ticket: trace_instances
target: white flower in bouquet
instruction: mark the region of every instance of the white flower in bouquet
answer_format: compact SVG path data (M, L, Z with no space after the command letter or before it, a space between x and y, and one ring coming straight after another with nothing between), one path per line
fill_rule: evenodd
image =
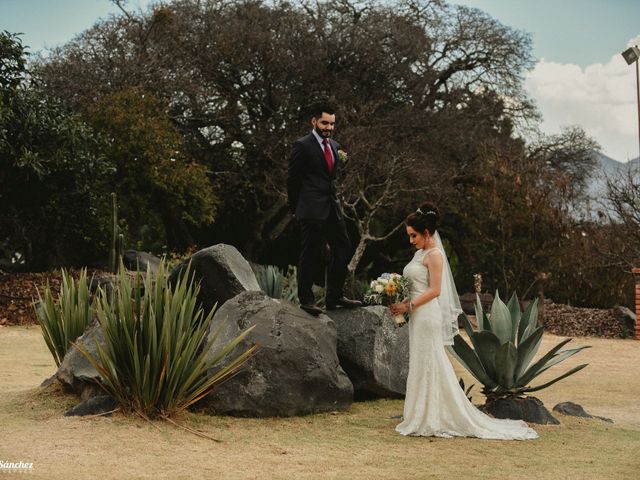
M369 290L365 293L364 298L365 302L369 304L382 305L386 306L403 301L409 295L409 283L408 279L396 273L384 273L377 279L371 282ZM395 315L396 325L400 326L406 323L405 319L403 315Z

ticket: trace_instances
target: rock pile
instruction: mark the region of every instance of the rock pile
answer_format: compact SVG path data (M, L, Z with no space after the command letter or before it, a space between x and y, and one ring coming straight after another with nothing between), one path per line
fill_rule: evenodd
M629 331L630 318L629 314L634 315L629 311L619 307L612 309L579 308L561 304L556 304L547 299L544 308L544 321L545 330L556 335L571 337L580 336L593 336L611 338L627 338L633 333Z

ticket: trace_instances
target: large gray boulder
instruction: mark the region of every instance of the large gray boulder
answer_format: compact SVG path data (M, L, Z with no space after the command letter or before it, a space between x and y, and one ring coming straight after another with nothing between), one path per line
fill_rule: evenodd
M379 306L369 306L355 309L337 309L328 313L335 323L338 331L338 355L341 365L354 385L356 399L379 397L399 398L405 396L409 362L409 344L408 325L399 328L395 326L395 322L387 307Z
M64 386L79 394L83 400L103 392L97 384L101 377L97 371L86 358L77 348L73 346L68 350L55 375L58 381ZM74 342L98 360L98 355L95 341L104 346L104 336L100 325L97 319L94 319L92 323L88 326L83 335Z
M200 282L200 290L198 298L207 313L217 303L218 309L228 300L245 291L259 291L260 287L249 264L235 247L224 244L218 244L199 251L175 267L169 277L169 281L172 285L185 270L189 262L191 262L191 268L196 280Z
M146 252L131 250L126 250L123 255L122 260L125 267L129 270L145 272L149 271L154 277L157 273L161 262L160 258Z
M199 405L211 413L255 417L276 416L289 416L346 409L350 407L353 397L353 386L340 366L336 352L337 333L333 320L323 315L314 318L289 302L273 299L262 292L250 291L244 292L225 303L216 314L220 322L212 322L210 335L219 326L222 330L212 350L217 350L251 325L255 325L255 329L248 336L220 365L225 365L233 358L254 344L258 345L257 353L246 363L238 374L213 390Z
M87 278L87 283L90 293L95 297L98 293L100 288L106 295L108 299L112 299L117 283L118 279L116 274L110 273L99 273Z

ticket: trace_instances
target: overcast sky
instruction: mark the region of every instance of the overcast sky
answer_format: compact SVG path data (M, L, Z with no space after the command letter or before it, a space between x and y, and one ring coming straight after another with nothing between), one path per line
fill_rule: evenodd
M639 142L635 68L626 64L620 53L630 45L640 45L640 0L458 0L454 2L483 10L504 24L531 33L533 42L533 52L539 63L528 73L525 84L528 93L535 101L543 115L542 129L547 133L558 133L563 126L579 125L601 144L603 153L619 161L625 162L639 156Z
M636 96L635 68L626 64L620 53L630 45L640 44L640 0L456 0L452 2L482 9L504 24L531 33L533 41L533 52L539 62L526 76L526 89L539 107L544 117L542 128L546 133L558 133L563 126L580 125L599 142L605 154L619 161L625 161L638 156L638 118ZM23 41L33 52L63 44L104 16L118 12L117 8L107 0L0 0L0 29L23 33ZM149 0L128 0L129 8L144 7L153 2Z

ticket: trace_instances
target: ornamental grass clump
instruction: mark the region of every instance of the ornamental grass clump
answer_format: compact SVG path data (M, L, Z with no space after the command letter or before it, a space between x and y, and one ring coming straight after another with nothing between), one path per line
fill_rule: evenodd
M87 281L87 269L81 270L77 281L66 270L62 268L62 283L59 295L55 298L48 283L42 294L38 291L38 304L34 305L36 312L36 317L41 329L45 342L51 353L57 366L59 366L71 345L83 333L95 314L95 303L90 293Z
M110 299L101 291L97 309L97 315L104 334L104 344L97 344L98 360L77 346L101 375L103 388L114 397L124 411L136 412L145 418L167 418L184 410L209 393L216 385L232 376L255 351L255 345L240 354L225 366L215 369L217 363L225 357L249 334L253 327L247 329L219 350L210 351L222 328L218 328L207 341L207 333L215 310L206 312L198 305L197 296L199 289L188 269L173 286L168 285L164 262L161 263L154 281L148 271L145 277L138 271L131 276L121 267L115 290Z
M590 346L581 346L571 349L562 349L571 339L563 340L534 363L531 363L541 344L544 328L538 323L538 300L531 302L525 311L521 312L517 296L515 292L506 306L497 292L489 316L484 312L478 296L475 308L478 329L474 330L466 315L461 315L465 329L471 341L473 348L458 334L454 339L453 352L461 363L483 386L482 392L487 398L487 402L506 397L519 396L543 389L583 369L588 364L582 364L543 384L535 386L529 385L533 380L545 371Z

